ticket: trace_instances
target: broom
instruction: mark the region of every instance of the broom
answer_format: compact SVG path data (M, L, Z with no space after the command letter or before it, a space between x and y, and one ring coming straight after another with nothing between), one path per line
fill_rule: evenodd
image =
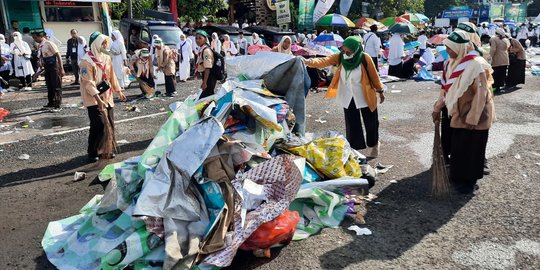
M433 174L432 183L432 195L437 198L444 198L448 196L449 192L449 181L448 174L446 169L442 146L441 143L440 127L440 123L438 121L435 125L435 131L432 157L433 161L432 166L432 176Z
M104 135L100 143L99 149L98 153L100 153L104 159L111 159L113 154L113 153L117 152L117 144L115 138L114 131L112 127L112 123L109 121L108 112L106 108L102 113L102 116L104 124Z
M147 98L153 97L155 93L154 87L153 89L148 83L147 83L143 81L139 78L137 78L137 80L141 89L146 95Z

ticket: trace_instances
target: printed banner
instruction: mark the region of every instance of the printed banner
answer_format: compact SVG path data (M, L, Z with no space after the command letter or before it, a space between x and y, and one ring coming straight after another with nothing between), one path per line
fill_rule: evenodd
M313 28L313 13L315 6L315 0L300 0L299 3L299 9L298 28L299 32L303 31L303 29L312 30Z
M344 16L347 16L350 10L353 0L340 0L340 14Z
M333 4L335 0L319 0L316 5L313 14L313 25L314 25L329 11Z
M280 25L287 24L291 22L290 6L289 1L290 0L283 0L276 3L276 10L277 24Z

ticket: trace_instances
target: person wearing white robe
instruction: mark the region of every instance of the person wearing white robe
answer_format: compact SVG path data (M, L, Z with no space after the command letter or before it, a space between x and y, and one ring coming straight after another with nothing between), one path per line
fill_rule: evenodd
M10 50L13 55L13 60L14 68L13 68L15 75L21 82L23 90L31 90L31 78L34 73L34 71L30 60L31 56L31 51L30 46L26 42L22 40L22 35L18 32L13 32L13 38L14 42L10 46Z
M220 54L222 49L222 44L220 40L219 39L218 34L214 32L212 35L211 47L216 53Z
M77 49L78 57L77 61L79 65L80 63L87 52L88 50L86 39L82 36L79 36L78 39L78 47Z
M113 42L111 46L110 51L112 55L112 60L114 72L120 86L122 90L127 86L128 82L126 79L125 69L127 60L127 53L122 34L118 30L114 30L112 33Z
M177 46L179 67L178 75L181 82L186 82L190 75L190 61L193 57L193 51L191 43L184 34L180 34L180 42Z
M10 46L6 43L6 39L4 35L0 34L0 57L3 59L0 59L0 90L9 88L9 83L8 83L10 75L12 72L12 67L11 62L12 56L10 52ZM0 94L2 93L1 91Z
M393 76L400 77L401 75L403 63L402 61L404 54L404 43L399 33L394 33L389 41L390 44L389 49L389 53L388 57L389 67L388 75Z

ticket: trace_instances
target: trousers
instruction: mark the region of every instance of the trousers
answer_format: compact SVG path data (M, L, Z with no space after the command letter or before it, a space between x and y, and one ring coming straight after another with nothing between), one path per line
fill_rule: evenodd
M47 88L48 96L48 105L59 108L61 106L62 100L61 80L58 71L58 67L55 63L55 65L46 65L44 69L44 75Z
M105 124L102 112L98 110L100 108L96 105L87 107L90 124L87 153L89 157L98 157L98 152L100 144L104 137L105 133ZM109 121L112 126L113 131L114 129L114 112L112 107L107 107L107 113Z
M376 108L373 112L368 107L357 109L353 98L348 108L344 108L345 121L346 127L346 136L349 143L352 148L358 150L376 146L379 140L379 127L378 112ZM365 129L365 137L363 131L362 122Z

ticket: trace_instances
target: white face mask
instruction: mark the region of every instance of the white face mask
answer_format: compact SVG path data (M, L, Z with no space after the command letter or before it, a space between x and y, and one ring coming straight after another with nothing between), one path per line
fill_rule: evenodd
M350 55L350 56L346 54L343 54L343 58L346 60L352 59L354 56L354 54Z

